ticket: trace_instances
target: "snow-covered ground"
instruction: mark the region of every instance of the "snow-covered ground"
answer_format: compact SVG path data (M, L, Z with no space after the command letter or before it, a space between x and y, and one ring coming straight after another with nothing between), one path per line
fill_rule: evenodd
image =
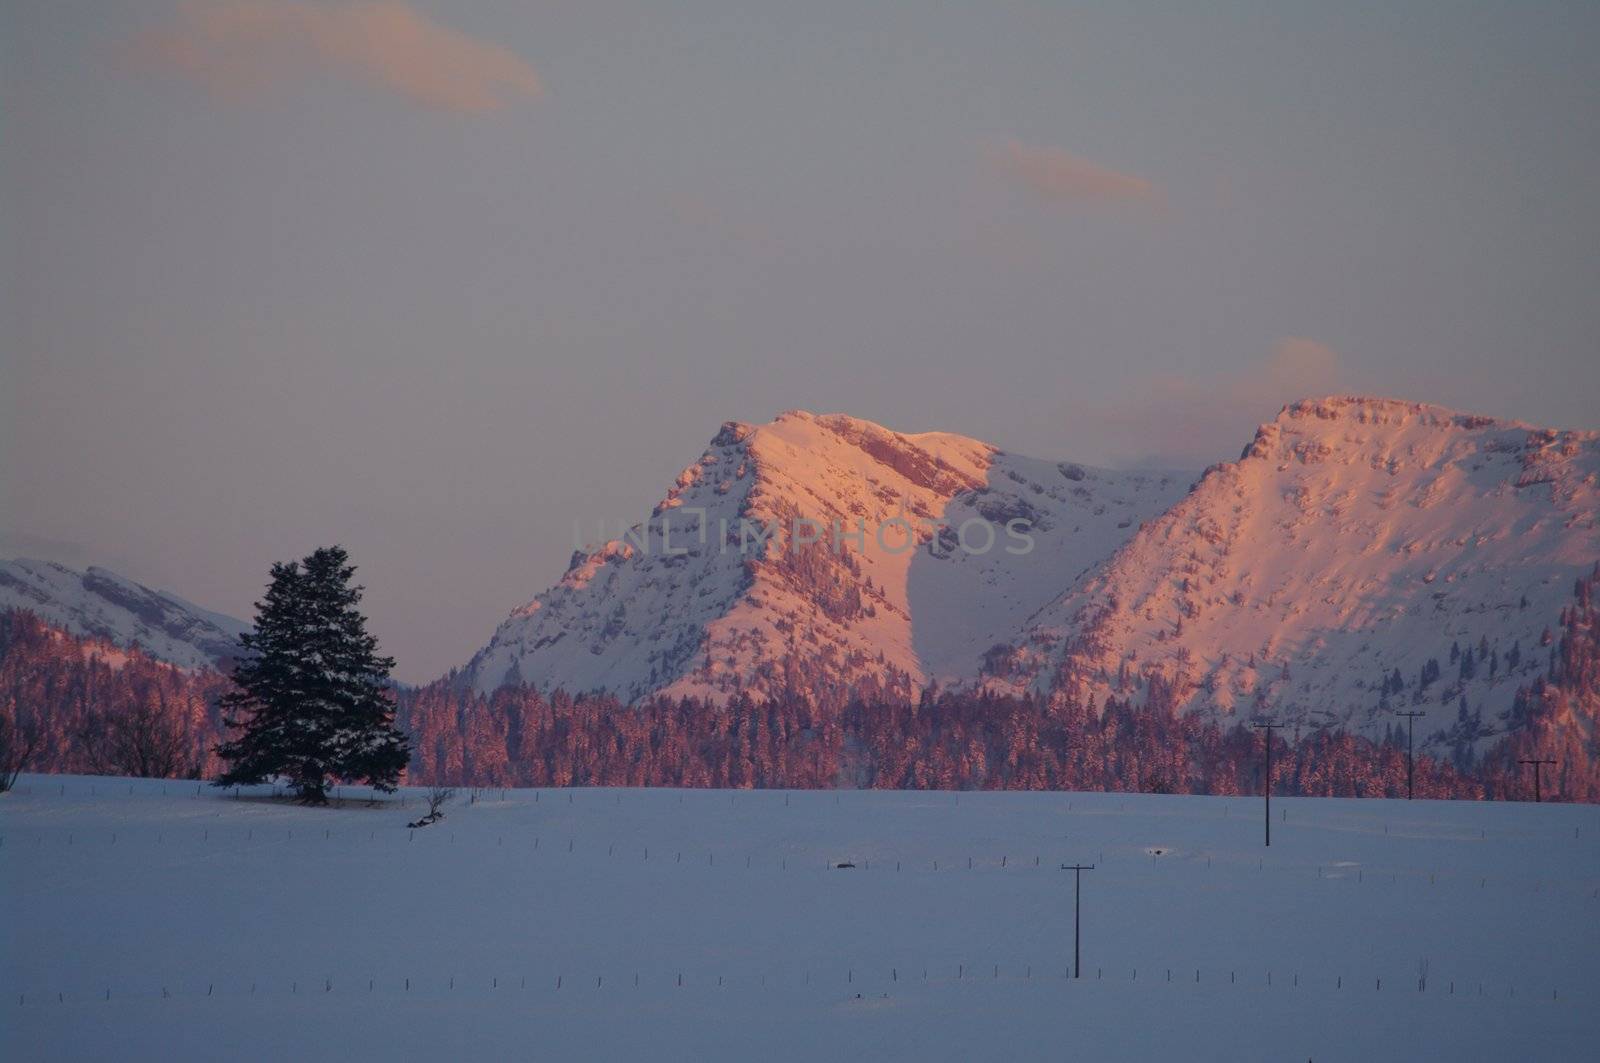
M1263 850L1260 800L1109 794L586 790L492 791L452 804L440 824L409 832L421 799L316 811L173 782L29 776L0 801L0 1034L6 1059L899 1058L936 1059L1580 1059L1600 1041L1600 811L1589 806L1284 799L1273 803L1273 846ZM1083 876L1083 979L1072 982L1072 875L1058 864L1095 863Z

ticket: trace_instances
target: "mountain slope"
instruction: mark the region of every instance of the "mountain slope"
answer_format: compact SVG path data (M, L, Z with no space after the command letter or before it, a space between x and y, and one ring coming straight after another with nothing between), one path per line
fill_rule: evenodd
M137 645L152 657L187 668L217 667L234 656L239 634L250 627L241 620L205 610L170 593L154 590L96 566L82 572L55 563L26 559L0 561L0 608L27 609L46 621L79 636L102 638L124 648Z
M740 688L837 696L886 690L910 693L928 681L975 677L988 647L1015 634L1023 620L1112 553L1141 521L1157 515L1184 492L1188 476L1100 471L1013 456L983 442L947 433L903 435L864 420L794 411L762 426L728 422L643 523L579 555L558 584L512 614L466 668L465 681L483 692L517 681L575 691L604 689L628 699L659 691L721 698ZM1032 549L1022 554L1025 543L1005 529L1013 520L1029 521Z
M1517 687L1549 670L1551 634L1576 584L1600 560L1600 433L1550 430L1418 404L1379 399L1333 398L1293 404L1260 430L1239 461L1213 467L1187 497L1131 539L1099 573L1041 611L1020 641L1018 674L1079 696L1147 697L1154 687L1178 706L1238 717L1265 709L1304 725L1339 724L1379 734L1394 721L1390 709L1419 709L1418 739L1470 750L1505 730Z

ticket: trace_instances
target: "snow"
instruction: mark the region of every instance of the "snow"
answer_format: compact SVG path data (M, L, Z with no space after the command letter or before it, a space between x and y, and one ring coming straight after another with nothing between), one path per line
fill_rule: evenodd
M943 432L906 435L853 417L792 411L765 425L729 423L658 504L647 527L584 551L562 581L513 614L466 669L469 682L485 693L508 681L637 698L655 692L721 699L736 689L831 691L890 681L909 694L931 681L1051 692L1063 684L1078 696L1142 698L1153 674L1167 678L1182 708L1227 718L1268 708L1299 727L1339 726L1380 738L1397 708L1418 709L1420 747L1441 756L1480 752L1503 734L1515 691L1543 674L1549 660L1541 639L1600 556L1600 432L1560 431L1396 400L1345 396L1294 403L1260 429L1239 460L1192 475L1093 469L1010 454L990 444ZM779 544L746 557L737 549L739 519L780 522L796 516L870 530L902 516L929 527L911 552L873 536L847 545L856 568L836 567L819 580L785 570ZM1031 521L1032 552L967 552L931 532L982 518L998 529L1013 515ZM661 527L670 520L677 544L705 511L709 536L683 557L662 556ZM1501 667L1459 677L1451 645L1488 648ZM861 596L856 614L829 600L828 577ZM1441 680L1419 692L1419 676L1430 659L1440 662ZM1010 647L1001 670L984 668L987 651ZM1383 686L1398 668L1406 687L1386 697ZM722 528L735 545L717 548ZM1515 645L1521 665L1505 664Z
M1501 733L1516 690L1545 671L1548 651L1539 641L1571 601L1574 583L1600 560L1600 432L1556 431L1397 400L1344 397L1292 404L1261 430L1239 461L1212 468L1188 496L1138 533L1099 571L1043 610L1017 642L1035 648L1035 680L1045 688L1068 645L1077 656L1070 681L1079 695L1137 697L1149 672L1159 672L1193 694L1189 707L1225 716L1267 706L1292 722L1380 734L1393 715L1380 709L1381 680L1398 668L1407 685L1393 706L1426 712L1416 728L1420 747L1446 746L1444 728L1455 726L1462 697L1482 718L1479 746ZM1519 642L1523 667L1459 680L1450 646L1475 649L1485 640L1503 660ZM1442 680L1418 696L1418 675L1430 657L1443 669Z
M955 529L974 519L1026 511L1032 526L1033 549L1025 554L1006 554L1001 548L983 555L958 549L939 552L921 551L910 566L908 603L919 660L926 662L926 675L947 685L970 681L977 676L983 653L998 643L1013 641L1028 619L1063 591L1078 585L1116 553L1145 520L1154 518L1184 495L1195 477L1190 472L1120 471L1044 461L1003 453L997 455L981 493L964 493L951 500L941 517Z
M235 618L208 611L172 594L154 590L98 566L81 572L53 562L26 559L0 560L0 609L17 608L30 610L44 620L77 635L104 639L126 649L138 644L148 655L190 669L215 667L236 653L238 636L250 626Z
M768 672L781 658L798 658L802 671L850 682L898 671L919 687L929 681L956 682L976 678L984 650L1014 636L1026 619L1115 552L1137 529L1183 496L1192 475L1094 470L1011 455L983 442L948 433L901 434L858 418L791 411L764 425L726 424L697 463L684 470L646 525L585 551L558 584L512 614L467 667L468 680L482 692L511 681L574 691L605 689L629 699L656 692L722 698L736 679L743 686L782 685ZM831 547L835 527L860 572L836 571L872 607L862 615L842 615L780 563L795 517L817 522ZM997 534L992 547L974 527L968 550L932 541L939 523L951 526L987 518ZM783 528L767 549L740 550L740 520ZM1033 550L1010 554L1003 524L1013 514L1032 522ZM673 546L687 545L688 555L666 556L662 546L668 525ZM918 546L908 550L899 519L918 529ZM860 541L844 537L865 527Z
M426 808L416 790L405 801L319 810L227 795L179 781L27 776L0 803L0 1015L9 1058L663 1058L1176 1059L1579 1059L1600 1032L1600 818L1588 806L1275 799L1272 847L1262 848L1260 799L1107 794L586 790L491 791L447 805L444 821L411 833L403 825ZM1072 878L1059 863L1095 863L1083 876L1083 980L1066 979L1072 948Z

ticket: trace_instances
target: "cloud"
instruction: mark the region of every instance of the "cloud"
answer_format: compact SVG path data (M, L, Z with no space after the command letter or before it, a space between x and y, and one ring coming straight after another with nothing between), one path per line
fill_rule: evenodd
M996 153L995 160L1001 171L1044 199L1068 203L1153 201L1159 198L1159 189L1151 182L1138 176L1113 170L1074 156L1055 148L1030 146L1012 139Z
M534 68L510 50L440 25L399 0L356 0L331 4L303 0L185 0L173 25L143 33L132 42L135 57L147 66L189 78L225 99L247 96L313 70L329 70L400 95L423 107L454 112L484 112L538 96L543 89Z
M1272 418L1283 405L1300 399L1323 396L1347 389L1338 353L1326 344L1304 337L1288 337L1277 342L1270 357L1246 372L1200 379L1178 374L1164 374L1151 379L1134 393L1088 413L1105 442L1137 464L1156 467L1199 468L1219 460L1234 458L1251 437L1256 426Z

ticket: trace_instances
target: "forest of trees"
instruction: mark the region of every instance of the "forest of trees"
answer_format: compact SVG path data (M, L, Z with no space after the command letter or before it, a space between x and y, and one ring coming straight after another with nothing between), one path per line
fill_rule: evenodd
M396 725L409 736L412 754L406 781L417 784L496 786L858 787L968 789L1065 789L1224 794L1260 793L1261 735L1242 726L1226 727L1177 713L1159 688L1142 703L1077 704L1070 700L929 691L914 699L886 698L826 705L791 696L760 700L737 694L726 705L660 698L629 706L610 698L510 687L480 696L449 677L424 687L396 691ZM213 750L227 735L217 701L232 685L216 672L189 673L98 641L65 636L26 612L0 613L0 711L18 734L37 740L30 770L214 777L221 768ZM1550 670L1519 689L1504 735L1480 757L1417 758L1417 797L1529 799L1533 782L1519 760L1538 755L1558 761L1543 777L1546 799L1600 803L1600 578L1580 580L1552 638ZM1338 731L1279 732L1273 758L1274 793L1333 796L1404 796L1406 775L1403 730L1380 742Z
M853 702L836 711L820 711L806 700L736 698L721 708L690 699L654 699L629 708L607 697L544 696L529 688L504 688L485 698L442 682L402 697L402 717L413 738L415 776L457 785L510 786L865 787L911 789L1057 789L1226 794L1259 793L1263 749L1261 736L1245 727L1223 728L1159 708L1114 701L1100 708L1021 697L930 692L916 701ZM1376 743L1343 733L1319 732L1276 740L1273 769L1275 793L1331 796L1404 796L1406 776L1404 744ZM1416 796L1477 798L1497 795L1447 762L1417 758Z
M226 675L213 671L186 671L104 641L66 635L25 610L0 611L0 711L19 740L34 744L27 771L203 778L215 775L222 765L212 751L223 731L219 700L232 686Z

